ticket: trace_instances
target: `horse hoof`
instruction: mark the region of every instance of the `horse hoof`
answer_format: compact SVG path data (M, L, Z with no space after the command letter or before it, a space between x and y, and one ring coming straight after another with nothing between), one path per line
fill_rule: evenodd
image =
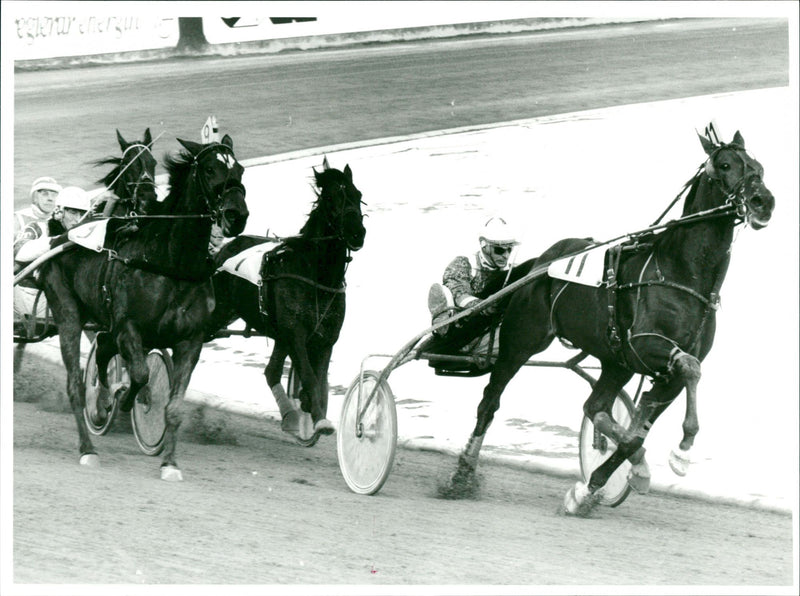
M315 434L326 435L330 435L334 433L335 429L332 423L327 419L323 418L316 422L313 429Z
M633 466L629 472L627 480L628 485L636 492L639 494L646 494L649 492L651 479L649 469L645 466Z
M689 452L679 448L676 450L671 450L669 457L669 463L670 467L675 474L682 477L686 475L689 469L690 461Z
M571 487L565 496L563 505L564 511L567 515L582 517L587 517L596 506L599 501L600 497L599 491L595 493L590 492L587 485L579 480L573 487Z
M297 411L290 411L282 418L281 425L281 429L282 431L296 436L300 434L300 413Z
M168 465L169 466L161 466L161 479L165 481L172 482L180 482L183 480L181 471L177 467Z
M79 461L81 466L94 467L99 467L100 463L98 455L94 453L88 453L81 456Z

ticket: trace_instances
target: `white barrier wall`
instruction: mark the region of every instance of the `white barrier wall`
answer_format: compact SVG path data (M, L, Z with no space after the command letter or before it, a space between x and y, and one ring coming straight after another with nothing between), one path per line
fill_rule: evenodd
M12 23L14 60L26 60L147 50L176 47L179 37L178 18L163 18L153 15L76 15L60 9L59 3L50 3L49 7L39 5L39 10L23 12L25 5L20 6L20 14L15 15ZM10 33L5 27L4 37Z

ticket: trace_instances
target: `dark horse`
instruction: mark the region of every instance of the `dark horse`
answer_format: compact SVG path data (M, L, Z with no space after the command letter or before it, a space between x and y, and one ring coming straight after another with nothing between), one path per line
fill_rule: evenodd
M633 463L628 483L642 493L649 488L649 474L642 445L651 426L685 387L688 396L681 443L670 459L677 473L685 472L689 450L699 429L696 406L696 391L703 360L713 345L719 292L726 274L735 227L744 221L756 230L767 226L776 202L763 182L763 167L746 152L743 136L737 131L731 144L715 144L701 135L700 139L708 158L693 179L684 203L682 217L657 234L646 235L616 254L609 252L607 266L613 274L598 288L559 280L548 276L540 277L511 294L500 330L498 358L478 408L476 425L447 488L457 495L459 488L474 487L474 472L485 433L492 421L506 385L531 356L545 349L557 335L601 361L602 372L583 408L595 428L619 444L614 454L593 472L588 485L580 482L567 493L564 506L569 514L586 514L597 500L597 493L626 458ZM653 387L642 395L629 430L615 422L610 412L616 395L635 373L653 377ZM592 243L584 239L565 239L552 246L537 259L543 264L584 250Z
M308 431L314 438L335 431L326 416L328 397L328 369L333 347L338 338L345 317L345 274L351 251L358 251L363 245L366 232L362 222L361 193L355 186L349 164L341 171L329 167L325 158L322 171L314 171L317 199L307 221L297 236L283 239L278 246L266 254L260 269L261 287L225 271L218 272L214 277L217 305L210 330L212 334L239 317L251 328L276 340L265 372L266 380L280 408L283 430L310 441L299 429L301 418L281 383L284 363L288 354L299 376L301 409L310 415L313 428ZM215 261L221 263L246 249L267 242L265 237L242 236L225 245Z
M94 162L94 166L113 165L113 169L98 181L115 194L116 202L107 202L110 215L112 208L115 215L133 211L146 212L157 199L155 180L156 161L152 154L152 137L148 127L141 141L127 142L117 129L116 136L122 153L121 157L108 157ZM60 222L52 219L48 222L49 236L57 236L65 232ZM57 334L56 326L49 326L41 333L33 333L35 341ZM16 350L15 371L21 365L24 348L24 343L19 343ZM31 278L22 281L22 285L38 286ZM94 213L87 213L87 217L91 217ZM96 212L95 205L91 211Z
M58 329L62 356L67 372L67 392L79 431L81 464L96 466L98 459L83 417L85 390L80 367L80 334L85 324L91 320L105 330L97 335L97 363L101 382L107 387L106 366L115 353L120 353L127 363L132 385L122 400L121 407L130 411L139 390L147 384L150 373L144 356L153 348L172 348L175 374L165 415L166 427L161 477L166 480L181 480L181 473L175 462L177 432L181 422L181 403L202 347L205 326L215 306L208 250L212 221L216 221L228 237L243 231L248 214L241 180L244 168L234 159L232 140L226 134L221 143L203 145L178 139L185 150L175 157L167 156L165 165L169 175L170 190L162 204L154 205L151 214L140 218L138 229L134 233L113 235L100 252L79 247L59 255L41 265L40 277ZM147 391L142 391L138 399L147 399Z
M115 165L113 169L98 181L114 193L116 200L107 200L104 215L121 215L133 213L146 214L155 209L157 198L155 178L156 161L152 154L152 139L149 127L145 132L142 141L127 142L117 129L116 134L122 153L122 157L109 157L96 161L94 165Z

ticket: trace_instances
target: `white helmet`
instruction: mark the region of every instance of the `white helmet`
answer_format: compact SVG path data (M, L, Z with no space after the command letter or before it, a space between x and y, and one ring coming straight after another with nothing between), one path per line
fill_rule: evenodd
M55 201L56 208L66 208L87 211L91 208L91 201L88 193L84 190L76 186L70 186L62 189Z
M35 193L40 190L49 190L58 193L63 189L52 177L38 177L33 183L30 192L30 198L33 199Z
M502 246L513 246L519 243L510 227L504 219L500 217L492 217L486 223L481 230L480 237L481 246L488 244Z

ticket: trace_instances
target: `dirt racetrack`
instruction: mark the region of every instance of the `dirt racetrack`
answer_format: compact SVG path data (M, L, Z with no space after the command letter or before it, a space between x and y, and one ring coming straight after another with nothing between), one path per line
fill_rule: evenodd
M141 455L124 417L110 434L95 441L103 464L95 470L79 467L74 419L67 412L63 367L28 356L15 380L15 453L14 580L19 583L232 584L641 585L789 586L792 580L791 516L662 495L632 496L619 509L600 508L591 519L566 518L556 510L572 480L489 463L481 468L483 492L478 501L445 501L435 498L435 486L455 465L452 457L428 452L399 450L390 479L379 494L370 498L350 493L339 472L334 439L321 440L315 448L302 448L283 435L276 422L257 421L207 410L187 412L178 455L186 480L178 486L159 480L159 459Z
M437 481L453 469L453 458L430 452L400 450L388 482L376 497L351 494L339 473L334 439L325 439L312 449L299 447L281 433L277 425L208 411L187 412L177 458L186 479L181 485L159 481L159 459L142 456L126 424L95 441L103 465L98 470L79 467L75 423L67 410L63 367L28 355L14 378L14 582L21 584L184 584L308 584L329 586L324 593L353 593L343 586L482 585L537 586L590 586L656 586L667 593L685 586L720 586L719 591L789 592L793 582L792 516L655 494L631 497L618 509L600 509L591 520L566 518L556 512L572 480L501 465L482 465L483 493L478 501L442 501L434 497ZM363 58L340 52L288 58L214 60L80 69L64 72L18 73L15 78L15 189L23 196L32 177L51 173L67 183L88 184L98 172L79 165L113 152L115 127L129 137L164 120L168 130L158 155L179 136L193 139L207 115L214 112L236 140L239 159L307 147L611 105L788 84L785 26L758 22L751 26L707 26L699 32L644 26L635 33L526 43L520 40L436 51L419 44L399 47L398 55L368 47ZM68 128L58 139L51 131Z

